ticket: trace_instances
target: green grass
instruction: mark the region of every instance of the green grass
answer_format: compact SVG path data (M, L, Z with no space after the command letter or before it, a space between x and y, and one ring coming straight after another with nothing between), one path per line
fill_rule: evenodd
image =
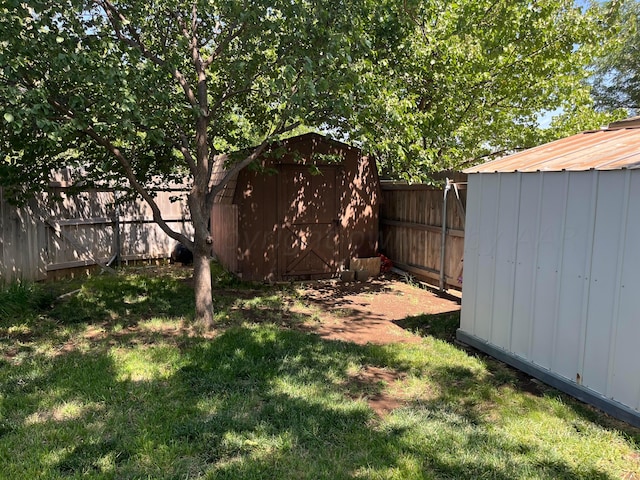
M377 479L482 478L505 479L640 479L640 431L613 420L544 385L531 382L499 362L464 351L448 341L457 325L456 316L407 318L405 328L422 332L423 342L415 345L364 346L325 340L296 327L311 320L287 309L296 300L294 291L240 284L217 273L215 299L218 327L214 333L202 336L191 328L193 301L185 269L172 269L170 274L128 269L118 276L100 276L52 285L13 285L0 292L0 478L130 478L331 479L356 478ZM370 407L365 398L379 394L396 395L404 405L381 418ZM397 374L397 382L353 383L353 373L374 366ZM76 293L61 300L58 295L79 289Z

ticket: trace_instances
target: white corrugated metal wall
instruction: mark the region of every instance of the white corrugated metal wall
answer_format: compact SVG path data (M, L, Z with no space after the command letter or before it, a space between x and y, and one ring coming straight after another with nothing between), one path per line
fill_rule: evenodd
M640 412L640 248L640 170L594 171L580 172L483 173L469 174L460 339L475 339L564 380L569 384L579 385L634 412Z

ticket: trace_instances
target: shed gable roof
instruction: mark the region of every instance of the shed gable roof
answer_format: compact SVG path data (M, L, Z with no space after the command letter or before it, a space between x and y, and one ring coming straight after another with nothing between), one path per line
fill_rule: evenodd
M340 150L359 150L358 148L317 133L310 132L275 142L268 147L265 153L275 147L284 147L292 151L296 149L295 146L305 143L315 146L322 144L329 148ZM229 155L223 154L216 157L212 170L212 179L211 184L215 185L219 184L228 172L228 165ZM232 204L239 173L232 177L219 193L215 197L214 203L219 204Z
M636 126L631 122L617 122L606 129L584 132L476 166L463 170L467 174L480 173L511 172L611 170L624 169L633 169L640 168L640 127Z

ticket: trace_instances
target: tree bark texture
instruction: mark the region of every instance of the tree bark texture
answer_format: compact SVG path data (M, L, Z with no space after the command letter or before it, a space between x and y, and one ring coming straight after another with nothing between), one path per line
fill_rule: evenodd
M204 189L202 185L198 185L198 180L203 180L196 177L194 181L194 188L188 198L188 202L194 229L193 251L194 263L194 283L196 315L195 322L206 330L213 328L213 317L214 311L213 307L212 294L211 272L210 265L212 240L208 228L209 212L206 195L201 193Z
M200 248L194 251L194 281L196 320L196 324L207 330L213 329L213 317L214 313L212 297L211 271L210 266L210 256L208 247L204 251Z

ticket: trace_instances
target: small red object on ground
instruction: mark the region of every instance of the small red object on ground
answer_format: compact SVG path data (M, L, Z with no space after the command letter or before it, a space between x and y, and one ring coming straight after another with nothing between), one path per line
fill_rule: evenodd
M392 261L388 258L382 254L377 254L380 258L381 262L380 272L383 273L389 272L392 269L393 265Z

